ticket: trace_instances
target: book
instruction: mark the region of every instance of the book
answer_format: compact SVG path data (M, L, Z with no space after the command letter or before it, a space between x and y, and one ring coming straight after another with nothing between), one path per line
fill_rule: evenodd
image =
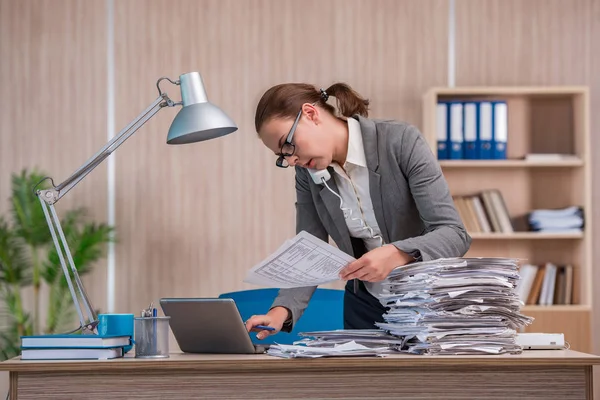
M109 359L118 358L123 356L123 347L115 347L113 348L27 348L22 350L21 355L21 360L55 360L78 359Z
M37 335L33 336L21 336L21 349L32 348L109 348L129 345L131 336L110 336L88 335Z

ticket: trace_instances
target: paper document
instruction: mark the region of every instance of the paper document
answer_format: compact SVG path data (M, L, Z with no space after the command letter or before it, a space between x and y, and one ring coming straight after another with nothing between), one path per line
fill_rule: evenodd
M248 271L244 282L267 287L282 288L289 288L311 286L332 282L339 279L339 273L344 267L355 259L337 248L304 231L302 231L292 239L287 241L268 258Z

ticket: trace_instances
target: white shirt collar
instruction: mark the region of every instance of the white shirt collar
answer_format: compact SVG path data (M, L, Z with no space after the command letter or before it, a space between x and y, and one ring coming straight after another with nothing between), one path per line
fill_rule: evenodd
M362 135L360 124L355 118L347 118L349 135L348 142L348 149L346 159L346 163L350 163L359 166L363 167L367 167Z

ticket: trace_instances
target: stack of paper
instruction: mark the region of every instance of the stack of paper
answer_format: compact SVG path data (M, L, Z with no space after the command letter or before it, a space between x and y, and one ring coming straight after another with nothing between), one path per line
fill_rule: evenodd
M311 358L337 356L380 356L391 353L401 348L404 343L403 339L390 335L379 329L372 329L368 330L341 330L298 333L306 338L291 345L277 344L271 345L267 352L270 355L287 358Z
M584 225L584 220L583 209L575 206L559 209L543 209L533 210L528 217L530 228L535 231L546 232L556 232L560 233L581 232Z
M521 303L515 288L519 279L518 260L502 258L454 258L415 263L395 269L383 284L385 292L380 301L390 309L384 315L385 322L375 324L390 334L407 339L405 351L420 354L483 354L519 353L522 349L515 342L517 328L532 323L532 318L520 314Z

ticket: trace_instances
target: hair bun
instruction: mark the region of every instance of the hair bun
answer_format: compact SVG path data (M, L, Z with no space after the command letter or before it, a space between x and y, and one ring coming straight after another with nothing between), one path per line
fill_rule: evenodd
M326 91L322 88L320 90L320 94L321 98L325 101L323 102L327 102L327 101L329 97L329 96Z

